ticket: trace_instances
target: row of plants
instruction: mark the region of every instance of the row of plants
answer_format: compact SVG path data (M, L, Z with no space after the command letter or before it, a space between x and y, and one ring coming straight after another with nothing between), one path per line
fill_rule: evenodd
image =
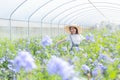
M69 42L65 42L60 44L61 45L56 45L57 42L66 36L67 35L60 35L54 38L50 38L49 36L45 36L41 39L37 38L25 39L19 39L11 41L12 40L6 39L1 39L0 42L0 80L120 80L120 35L120 31L118 30L115 31L107 29L108 28L104 28L102 29L89 31L81 34L86 38L81 43L79 47L75 47L72 52L71 50L70 52Z

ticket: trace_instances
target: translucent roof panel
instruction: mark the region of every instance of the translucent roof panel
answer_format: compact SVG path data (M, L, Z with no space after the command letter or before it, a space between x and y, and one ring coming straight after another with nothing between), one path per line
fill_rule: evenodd
M30 0L26 1L18 10L17 9L14 15L11 17L14 19L27 20L28 20L29 16L33 14L32 13L38 9L39 11L40 9L38 8L42 8L40 7L44 6L49 2L51 1L49 0ZM42 12L38 13L41 14L41 13ZM38 16L38 18L39 18L39 17ZM37 18L36 17L36 19L37 19Z
M36 14L37 15L33 16L34 21L37 17L39 17L39 21L41 21L42 18L42 21L49 21L47 20L51 21L53 19L58 19L58 17L62 15L63 16L64 16L63 12L64 14L66 11L66 14L70 12L67 11L71 11L69 10L73 11L74 8L80 7L80 4L81 6L82 7L81 3L82 4L84 3L88 3L88 1L87 0L57 0L53 1L40 9ZM49 6L49 10L48 8Z
M96 7L98 9L103 13L109 22L119 23L120 21L120 14L119 16L120 12L120 0L91 0L92 2ZM101 9L101 7L102 7L102 8Z
M23 2L25 1L23 0L0 0L0 18L7 18L8 19L9 18L11 13L15 10L15 8Z
M101 22L102 21L108 21L117 23L120 22L120 0L1 0L0 5L0 18L5 19L10 19L19 20L28 21L44 23L67 24L75 24L90 25L94 25Z

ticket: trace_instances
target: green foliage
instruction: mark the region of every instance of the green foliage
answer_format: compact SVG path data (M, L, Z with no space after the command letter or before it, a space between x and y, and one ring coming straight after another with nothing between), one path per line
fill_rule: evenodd
M74 48L73 53L72 55L70 51L69 50L69 43L67 42L60 44L57 48L57 49L51 47L55 45L56 45L57 42L65 37L64 35L53 38L53 44L50 46L45 47L47 48L43 48L41 45L41 39L37 39L33 38L29 39L22 39L11 41L7 39L1 40L0 41L0 59L4 58L2 57L7 57L7 58L12 60L15 56L19 50L26 50L30 52L33 56L35 58L35 62L37 65L37 69L34 70L28 73L24 72L23 70L18 73L17 74L17 80L56 80L61 80L61 77L57 75L50 75L46 70L46 65L51 56L54 55L58 56L69 62L76 67L75 68L76 73L82 73L77 75L80 77L82 77L87 79L87 75L85 74L81 68L83 64L85 64L89 66L91 70L92 71L95 67L93 64L98 58L100 54L101 53L108 56L109 58L113 59L120 58L120 35L120 31L112 32L111 32L106 29L101 29L103 30L96 30L89 32L83 34L84 36L89 33L91 33L94 35L95 41L96 42L84 41L80 44L80 46L81 50L77 51ZM120 61L118 60L116 60L113 62L101 60L98 62L104 64L107 68L107 69L104 74L97 76L97 78L101 78L101 80L119 80L120 78L120 71L118 68L119 63L120 65ZM10 77L8 75L12 72L7 68L8 64L8 62L6 59L4 62L0 63L0 68L4 68L7 70L3 73L4 72L0 71L0 76L2 76L2 79L6 80ZM67 51L65 51L61 48L66 47L67 49ZM78 58L74 60L75 57L77 57ZM47 60L46 62L43 60ZM92 59L92 61L89 60ZM91 77L93 77L92 74Z

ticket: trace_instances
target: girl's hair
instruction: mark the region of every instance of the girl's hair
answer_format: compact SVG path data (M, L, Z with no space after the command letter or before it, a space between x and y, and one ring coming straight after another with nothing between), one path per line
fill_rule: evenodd
M76 33L74 34L79 34L78 31L79 30L75 27L74 26L70 26L69 29L70 31L72 27L75 29L76 29Z

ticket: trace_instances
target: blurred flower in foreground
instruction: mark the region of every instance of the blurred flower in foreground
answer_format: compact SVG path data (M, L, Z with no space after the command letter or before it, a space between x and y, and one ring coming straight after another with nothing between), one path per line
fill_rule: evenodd
M31 54L30 53L25 51L21 51L21 53L20 51L16 57L13 62L15 66L16 72L17 72L22 68L26 70L24 71L29 71L35 68L36 68L36 66L34 62L34 59L33 59Z
M81 80L76 77L73 77L72 80Z
M47 65L47 70L49 74L57 74L61 76L62 78L62 80L70 80L72 79L73 76L74 78L74 73L73 66L72 66L67 62L62 59L55 56L52 56L52 57L49 61ZM70 79L70 78L71 78L71 79Z
M41 43L43 47L44 47L48 46L52 44L52 40L49 36L45 36L44 38L43 36Z

